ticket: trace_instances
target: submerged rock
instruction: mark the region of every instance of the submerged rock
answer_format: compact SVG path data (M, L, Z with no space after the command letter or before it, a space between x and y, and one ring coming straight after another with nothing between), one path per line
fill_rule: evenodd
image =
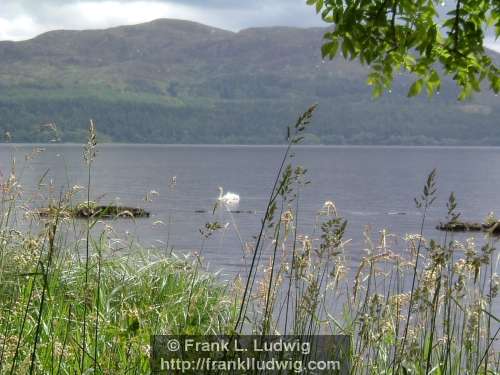
M141 208L124 206L106 205L91 205L81 204L75 207L63 209L55 207L43 208L38 210L39 217L52 217L59 213L58 215L79 218L87 218L91 217L96 218L133 218L149 217L151 213Z
M460 222L454 221L456 222L440 223L437 227L437 229L444 231L462 232L467 231L481 231L483 228L482 224L478 223L472 223Z
M483 229L487 231L489 231L494 234L500 235L500 221L498 221L491 223L487 223L483 224Z
M487 223L481 224L482 223L453 221L453 222L444 223L440 223L436 228L443 231L461 232L474 231L481 231L490 232L494 234L500 234L500 222Z
M134 218L141 217L149 217L150 213L141 208L130 207L124 206L115 206L111 205L109 206L100 206L90 207L90 211L88 207L80 207L74 210L74 216L83 218L92 217L108 218L119 217L130 217Z

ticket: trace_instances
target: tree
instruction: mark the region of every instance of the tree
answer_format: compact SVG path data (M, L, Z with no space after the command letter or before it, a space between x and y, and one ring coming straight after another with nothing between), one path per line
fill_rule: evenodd
M464 99L481 88L481 82L485 81L496 94L500 91L499 69L485 50L483 46L486 28L493 28L497 39L500 34L500 0L454 0L452 9L442 20L437 10L445 4L443 0L307 0L308 5L314 5L324 21L334 25L333 30L326 33L322 51L323 57L333 59L340 48L345 58L356 59L372 68L367 81L373 88L373 95L377 97L390 88L396 72L406 71L415 76L416 80L409 89L408 96L418 95L425 88L430 96L440 89L441 75L450 75L461 89L459 99Z

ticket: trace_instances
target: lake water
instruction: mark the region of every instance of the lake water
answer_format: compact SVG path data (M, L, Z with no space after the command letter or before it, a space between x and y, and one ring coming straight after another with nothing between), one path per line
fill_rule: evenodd
M206 222L217 220L222 223L230 223L227 230L212 237L205 245L203 253L212 270L220 270L229 277L242 269L242 245L258 233L261 218L285 148L276 146L210 146L158 145L99 145L92 176L92 197L104 203L115 202L125 205L140 206L151 212L151 218L133 221L123 219L110 222L122 239L128 235L146 246L152 246L162 249L173 247L176 253L186 253L198 250L201 242L199 230ZM465 220L482 221L490 211L500 212L500 170L500 148L354 147L313 147L297 147L294 162L308 168L308 177L311 182L300 194L300 232L307 234L313 227L315 215L327 200L334 201L340 214L349 221L347 237L353 239L347 249L350 261L357 263L364 253L363 231L366 225L371 225L374 236L384 227L401 238L407 233L418 233L421 216L412 199L420 194L427 175L435 167L438 172L438 198L429 215L425 235L442 239L442 234L433 228L446 214L445 204L451 191L456 193L460 211ZM0 146L0 167L3 174L7 172L12 154L17 160L17 169L25 189L32 192L40 178L48 170L45 181L52 180L55 192L76 185L86 186L86 167L82 161L82 145L4 145ZM240 195L241 200L238 209L246 213L230 214L220 210L213 216L212 211L220 187ZM44 151L27 163L23 158L35 147L44 147ZM149 202L144 201L146 194L153 190L160 193ZM31 205L43 206L43 199L38 198ZM169 184L173 176L177 177L174 189ZM86 193L82 192L80 198L83 202Z

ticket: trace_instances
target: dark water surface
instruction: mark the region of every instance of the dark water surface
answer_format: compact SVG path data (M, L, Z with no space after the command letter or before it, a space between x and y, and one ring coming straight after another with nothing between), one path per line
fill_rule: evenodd
M218 220L222 223L230 223L226 231L216 234L206 243L203 253L212 270L222 270L223 274L231 275L240 270L242 265L242 242L250 241L257 231L284 149L283 147L261 146L98 145L98 153L92 173L92 198L107 203L117 201L121 204L144 207L152 213L150 219L116 220L109 223L125 238L126 232L145 246L172 247L179 253L198 250L201 242L200 228L208 221ZM364 253L363 231L366 225L371 225L374 236L384 227L398 236L418 232L421 216L412 199L421 192L427 175L435 167L438 171L438 199L430 213L425 235L441 238L443 234L433 229L446 213L445 205L450 192L455 191L463 219L481 221L491 211L500 212L500 148L353 147L303 147L297 148L294 162L307 168L311 183L301 192L301 232L311 232L315 219L315 215L327 200L335 201L340 214L350 222L347 237L353 238L347 249L350 261L357 262ZM82 161L82 145L0 145L0 168L5 178L12 155L17 159L17 169L26 190L33 192L41 176L48 170L45 181L52 180L56 192L74 185L86 186L86 167ZM212 209L220 187L240 195L241 200L238 210L257 212L229 214L220 210L212 217ZM42 147L46 150L26 164L24 157L35 147ZM145 195L152 190L160 193L150 202L145 202ZM172 176L176 176L176 186L172 189L169 185ZM83 201L86 194L84 190L78 197ZM44 205L41 200L32 205Z

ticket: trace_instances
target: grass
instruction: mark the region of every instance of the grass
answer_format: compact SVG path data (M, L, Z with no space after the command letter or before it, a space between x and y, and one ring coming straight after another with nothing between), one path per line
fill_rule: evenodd
M464 242L455 241L452 232L437 240L426 238L424 232L427 213L435 201L438 186L436 169L429 174L421 194L414 202L421 213L422 221L418 232L395 241L396 237L384 230L375 239L367 230L365 254L356 268L348 269L346 252L350 240L344 238L347 222L339 213L333 202L327 202L315 218L316 228L310 233L301 233L297 224L300 213L300 194L308 183L306 170L294 164L292 146L301 141L315 108L311 107L288 132L289 146L285 151L278 177L273 187L259 234L256 240L235 329L240 332L254 332L258 334L292 334L304 337L322 333L350 335L352 374L499 374L500 356L498 350L499 319L495 315L496 301L500 280L497 275L498 255L494 248L497 238L488 232L479 247L472 237ZM455 221L459 215L456 197L452 192L448 201L447 221Z
M194 271L197 261L175 257L163 258L130 248L131 255L117 257L92 255L88 263L88 281L85 283L87 265L71 255L57 254L48 264L50 255L41 238L20 238L9 238L10 245L2 249L2 280L0 291L2 306L0 325L2 331L1 352L2 374L48 373L71 374L97 369L96 373L147 373L150 334L161 333L211 334L220 332L232 318L230 309L231 303L224 288L216 283L214 276ZM87 321L86 340L83 336L83 321ZM104 235L97 246L104 246L106 239ZM190 306L190 314L186 316L186 306ZM85 350L80 346L86 342ZM30 369L32 361L35 367Z
M436 170L431 172L415 205L423 214L417 233L398 238L385 230L375 235L365 231L365 252L359 264L353 267L349 263L349 239L344 237L348 224L333 201L327 201L314 219L315 227L307 234L298 225L301 193L308 185L307 170L295 164L293 146L302 140L316 108L311 106L288 131L288 144L271 191L260 229L249 253L247 277L228 286L219 284L214 276L203 271L202 260L204 244L225 227L214 221L200 229L202 243L195 256L179 258L172 254L150 253L134 244L124 244L122 251L115 252L113 229L108 226L99 234L95 229L98 218L88 218L83 240L71 243L68 232L75 219L63 214L72 204L73 190L52 199L49 203L55 213L42 219L29 211L26 216L44 225L18 231L16 217L20 207L26 206L15 172L3 183L0 226L0 374L147 374L150 334L290 334L308 337L321 333L342 334L351 336L350 360L353 374L498 374L500 370L498 347L500 321L496 315L498 287L496 238L489 232L479 246L472 238L462 242L456 241L451 231L436 240L426 237L424 231L427 212L435 202L438 187ZM95 130L92 124L85 154L88 170L87 202L91 202L92 164L95 157ZM455 221L459 216L457 200L452 192L448 201L447 221Z
M69 239L75 237L71 231L78 224L67 212L72 206L74 190L50 199L51 215L41 219L35 210L23 213L30 224L29 229L18 230L20 210L24 209L31 203L20 200L23 190L17 179L13 162L12 174L2 185L0 232L0 374L146 374L149 370L149 343L152 334L218 334L234 320L234 303L225 287L217 282L216 276L205 272L199 267L200 259L195 257L178 257L173 253L150 252L133 243L119 243L120 251L116 251L116 235L109 225L100 234L93 229L100 217L87 217L87 224L75 243ZM95 130L91 122L90 135L84 154L88 170L87 198L89 198L92 179L92 163L95 157Z

